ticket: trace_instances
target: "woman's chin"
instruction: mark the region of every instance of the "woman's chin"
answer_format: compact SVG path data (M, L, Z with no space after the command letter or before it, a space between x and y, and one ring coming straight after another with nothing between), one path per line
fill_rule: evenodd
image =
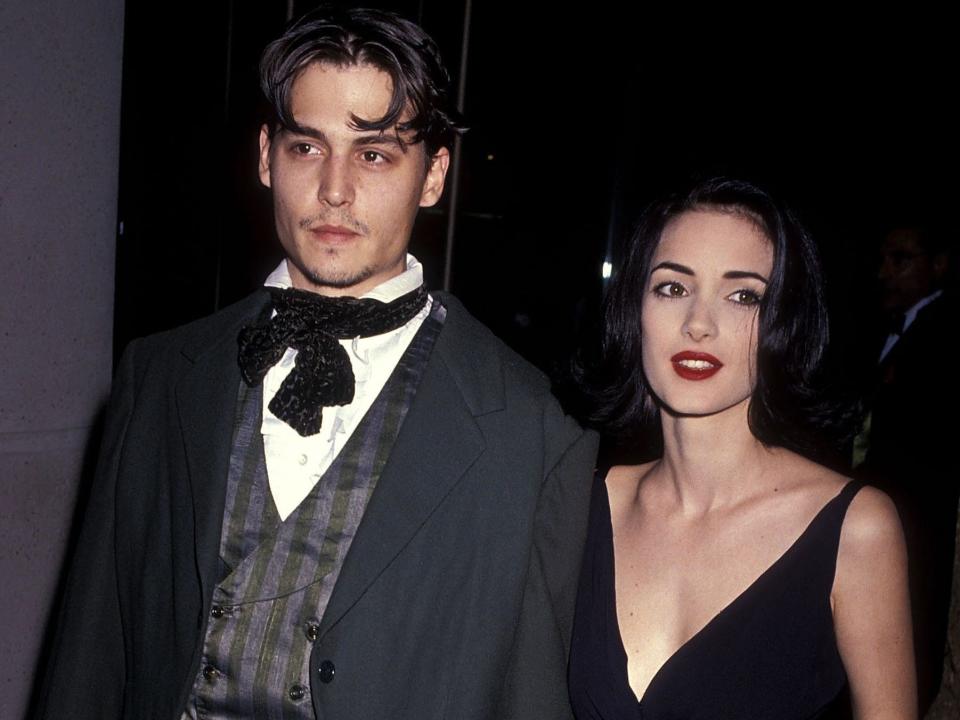
M720 416L730 412L739 412L745 410L749 404L750 397L730 402L710 402L698 401L687 398L673 402L658 401L659 408L664 415L677 419L700 418L708 418Z

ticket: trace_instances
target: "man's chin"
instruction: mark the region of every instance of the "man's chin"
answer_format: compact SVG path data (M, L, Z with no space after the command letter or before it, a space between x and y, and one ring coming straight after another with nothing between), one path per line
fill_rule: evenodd
M294 287L322 294L331 294L346 295L361 294L367 290L365 286L374 274L371 268L362 268L358 270L342 269L331 267L311 268L291 260L292 268L297 272L290 272ZM359 290L355 294L352 290Z
M351 275L345 274L340 275L327 273L323 274L319 273L310 273L305 275L305 279L309 284L314 286L319 289L326 288L340 290L348 290L356 287L369 280L372 275L370 272L365 272Z

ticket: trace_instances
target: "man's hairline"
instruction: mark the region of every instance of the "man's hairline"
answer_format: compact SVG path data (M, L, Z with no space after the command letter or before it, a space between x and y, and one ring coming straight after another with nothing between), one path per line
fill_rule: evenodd
M392 96L396 80L389 70L378 64L366 59L353 59L341 60L330 58L312 58L301 63L292 74L289 85L290 92L303 73L312 65L326 66L341 70L354 67L361 68L370 68L389 77L391 85L390 91ZM403 141L397 131L398 126L394 125L392 129L402 149L406 146L423 145L428 168L441 150L446 149L448 153L452 151L448 144L440 144L433 153L426 152L426 140L422 138L416 141ZM309 133L301 133L301 128L295 127L289 127L280 121L280 114L275 112L275 119L271 122L264 122L263 125L267 127L267 136L272 140L279 132L284 131L309 135ZM397 122L404 122L404 117L410 108L409 99L404 110ZM284 112L292 117L292 111L287 107ZM381 129L380 134L385 134L388 129Z

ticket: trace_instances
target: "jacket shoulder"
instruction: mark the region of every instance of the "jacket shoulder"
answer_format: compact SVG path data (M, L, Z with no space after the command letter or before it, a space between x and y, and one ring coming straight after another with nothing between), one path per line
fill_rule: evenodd
M439 351L455 377L472 380L477 386L492 390L499 385L507 391L533 397L552 398L548 377L511 349L488 328L471 315L461 302L451 295L440 292L437 297L447 310L447 315L438 345Z
M583 438L596 449L596 433L583 430L576 420L565 413L552 393L549 378L510 348L467 311L462 304L450 295L440 294L439 298L447 310L447 317L436 348L475 415L504 410L524 423L533 423L542 428L548 456L562 455L567 447Z
M222 341L235 339L241 328L254 320L265 307L270 297L262 290L258 290L250 295L212 314L174 328L149 335L132 341L126 352L135 353L138 360L181 353L191 360L208 348Z

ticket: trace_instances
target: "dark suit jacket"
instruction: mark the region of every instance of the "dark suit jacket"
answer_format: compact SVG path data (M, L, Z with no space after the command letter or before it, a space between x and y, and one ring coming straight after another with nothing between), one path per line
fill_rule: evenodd
M960 308L947 292L920 310L915 319L877 369L877 378L867 400L871 416L869 448L864 464L856 469L857 475L884 489L896 503L904 525L910 563L911 588L921 707L928 707L939 687L951 592L958 503L960 499L960 456L955 445L955 414L960 406L960 378L954 368L949 347L952 331L960 320Z
M929 474L960 466L958 455L951 446L955 435L953 420L944 417L955 412L957 406L949 404L960 400L960 380L953 368L949 348L951 343L950 330L960 322L960 308L952 297L945 293L920 310L913 322L877 369L877 375L868 403L871 414L870 442L865 464L892 486L911 485L917 492L934 494L959 483L955 478L936 477Z
M597 439L561 413L544 377L499 342L452 298L443 297L449 312L416 396L343 567L312 651L309 684L318 718L564 718L570 715L565 683L566 656ZM207 319L133 343L124 355L115 384L97 477L70 572L38 715L45 718L125 718L175 720L183 709L195 677L218 566L218 547L239 375L236 360L238 330L263 310L266 294L259 293ZM333 681L321 683L318 668L325 660L334 664Z

